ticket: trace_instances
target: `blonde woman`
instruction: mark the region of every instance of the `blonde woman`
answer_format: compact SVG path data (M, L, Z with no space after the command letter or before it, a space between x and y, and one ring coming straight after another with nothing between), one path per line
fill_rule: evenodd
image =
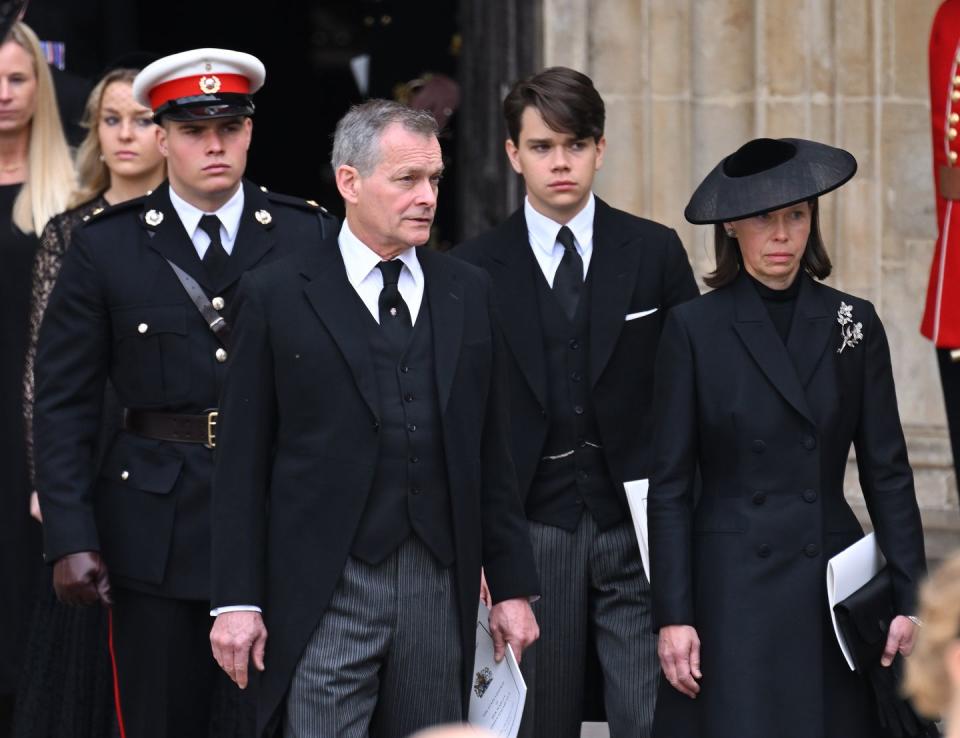
M960 552L956 552L935 570L921 589L919 613L922 624L914 651L907 664L904 692L913 702L918 711L932 718L942 716L945 722L944 738L960 738Z
M113 204L141 196L158 185L164 177L164 160L156 144L156 129L151 110L135 102L131 87L138 70L119 68L108 72L89 94L82 122L88 132L76 155L77 185L69 200L69 210L51 219L44 228L34 264L29 344L24 375L25 416L30 457L32 463L33 360L42 317L75 228ZM107 617L103 608L76 608L59 604L49 583L39 595L33 617L12 735L34 738L94 738L111 735L114 716L112 683L107 642ZM114 432L118 426L119 408L109 388L102 423L104 435ZM39 520L41 516L35 492L31 495L31 513ZM62 716L70 715L69 726Z
M0 486L0 581L4 581L4 604L0 611L0 735L5 732L17 687L29 613L34 601L34 590L41 570L39 527L28 518L29 483L23 425L21 381L29 335L30 278L39 235L49 218L64 209L73 187L74 176L69 151L63 135L50 74L35 34L23 23L15 23L0 46L0 466L3 482Z

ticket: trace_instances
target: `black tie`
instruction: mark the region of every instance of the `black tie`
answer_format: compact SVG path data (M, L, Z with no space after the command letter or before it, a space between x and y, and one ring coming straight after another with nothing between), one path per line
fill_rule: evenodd
M383 285L378 301L379 309L380 325L396 348L402 350L406 348L412 329L412 324L410 312L398 289L398 281L404 264L401 260L382 261L376 265L381 272L383 279Z
M564 246L564 253L555 275L553 283L553 290L568 318L572 321L575 316L583 284L583 261L575 246L574 237L571 230L567 226L563 226L558 233L556 240Z
M208 274L211 278L216 279L226 263L229 256L223 246L220 234L221 220L215 215L203 215L199 222L199 226L210 238L210 243L202 260Z

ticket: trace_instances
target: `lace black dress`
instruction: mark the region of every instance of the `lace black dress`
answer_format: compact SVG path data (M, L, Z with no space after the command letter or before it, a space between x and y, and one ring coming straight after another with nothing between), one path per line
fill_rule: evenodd
M117 734L114 715L111 666L107 641L107 611L100 607L69 607L58 602L53 592L50 567L42 567L28 635L12 735L16 738L108 738ZM26 353L25 370L22 375L29 469L32 480L32 405L34 396L33 367L40 324L74 229L95 209L108 206L103 197L98 198L53 218L44 229L33 265L32 294L29 316L29 343Z

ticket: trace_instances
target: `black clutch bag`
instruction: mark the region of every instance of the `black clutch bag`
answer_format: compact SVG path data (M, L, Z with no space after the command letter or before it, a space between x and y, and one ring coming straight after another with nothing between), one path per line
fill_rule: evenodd
M834 612L840 632L848 648L857 673L868 681L877 708L881 726L887 738L936 738L940 736L935 724L917 715L908 701L900 696L899 688L903 665L903 658L898 653L890 667L883 667L880 663L891 622L897 614L894 607L893 588L890 571L885 567L854 593L834 605Z

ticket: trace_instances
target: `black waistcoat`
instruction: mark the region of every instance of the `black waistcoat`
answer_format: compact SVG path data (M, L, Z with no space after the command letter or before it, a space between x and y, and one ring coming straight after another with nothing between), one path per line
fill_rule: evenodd
M603 530L623 519L625 512L614 490L600 444L600 438L591 398L588 371L589 341L589 310L592 272L589 271L573 322L568 319L539 268L536 272L537 292L546 358L549 425L543 456L562 457L540 460L526 503L527 518L569 530L576 529L585 506Z
M442 566L449 566L454 560L451 515L434 360L433 339L428 300L425 293L408 346L400 356L372 317L367 313L368 335L375 368L380 406L379 457L373 484L352 548L352 555L368 563L376 564L382 561L413 533L420 537Z

